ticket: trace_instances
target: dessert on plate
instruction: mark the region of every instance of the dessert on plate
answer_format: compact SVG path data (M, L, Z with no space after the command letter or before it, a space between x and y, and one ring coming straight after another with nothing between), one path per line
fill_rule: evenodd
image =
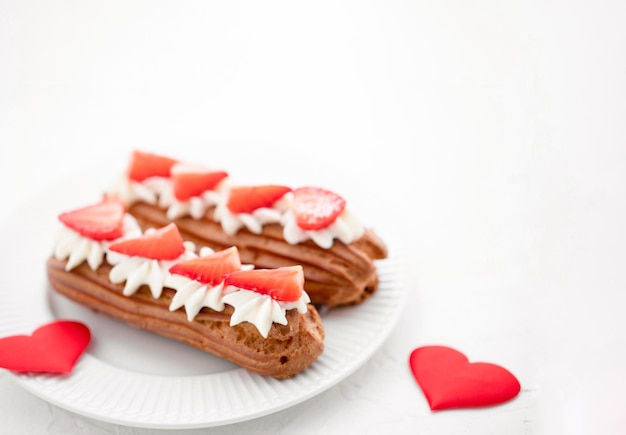
M366 228L350 211L346 200L335 192L316 186L293 187L282 185L243 185L233 182L228 172L179 161L169 157L141 151L133 151L126 172L119 177L108 192L121 198L142 229L161 227L174 222L185 240L217 250L237 246L242 262L268 269L298 265L303 267L305 280L304 288L315 305L331 307L360 304L378 289L378 278L375 261L387 258L387 246L371 228Z
M323 351L324 330L320 317L303 287L304 275L301 265L293 265L269 269L255 267L242 262L236 245L216 250L184 239L175 223L141 229L134 217L128 214L124 202L115 196L106 196L99 202L58 215L62 224L53 252L47 263L48 277L53 289L78 303L139 328L145 329L183 342L228 360L255 373L281 379L291 378L311 365Z

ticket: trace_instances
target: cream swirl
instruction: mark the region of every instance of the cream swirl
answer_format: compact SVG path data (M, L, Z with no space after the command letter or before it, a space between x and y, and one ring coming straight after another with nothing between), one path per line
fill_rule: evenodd
M235 287L236 291L227 290L227 294L223 295L222 302L230 305L234 307L234 311L231 317L230 325L233 326L246 321L254 324L262 336L266 339L273 323L277 323L283 325L287 325L286 310L295 309L302 314L306 313L308 309L307 304L311 302L308 295L304 290L299 300L292 302L286 302L278 301L267 295L264 295L250 290L240 289Z
M135 218L126 213L123 219L122 236L114 240L96 240L83 236L67 226L62 226L57 233L53 254L56 259L62 261L68 259L64 270L69 271L86 261L92 270L96 271L103 262L106 249L112 242L131 237L135 237L141 234L141 230Z
M283 227L283 236L286 241L291 244L297 244L305 241L311 239L321 248L328 249L332 247L335 238L346 244L349 244L359 239L364 234L364 227L360 221L351 213L346 208L343 211L332 224L325 228L318 230L305 230L299 227L292 210L286 211L282 217L281 224Z
M221 202L226 190L226 185L220 182L220 186L213 190L207 190L200 195L192 197L188 200L184 201L178 201L172 193L170 198L164 199L159 205L163 207L167 207L166 215L168 219L172 220L189 215L195 219L199 219L203 218L208 210ZM169 203L165 202L169 199Z
M125 282L123 293L126 296L131 296L143 285L147 285L149 288L153 297L157 300L161 295L166 281L170 275L169 270L171 266L178 262L196 257L194 243L188 242L184 242L185 250L178 258L171 260L159 260L135 256L131 256L111 251L107 251L107 262L113 266L109 274L109 278L111 282L117 284Z
M260 234L264 225L272 223L280 223L282 217L285 211L288 210L291 204L291 193L287 193L274 203L272 207L262 207L258 208L251 213L232 213L227 205L227 195L221 197L216 207L214 214L214 220L221 223L222 228L224 232L230 235L234 235L240 229L245 226L251 233Z
M172 274L164 282L167 287L174 289L176 293L170 304L169 310L174 311L184 306L189 322L193 320L203 307L207 307L217 311L223 311L225 306L222 300L224 293L224 287L223 282L215 286L211 286L180 275Z
M171 179L158 176L150 177L140 182L129 179L127 175L125 174L115 180L107 193L116 195L122 199L126 205L131 205L137 202L145 202L151 204L162 204L170 201L169 195L174 195L171 193Z
M223 281L214 286L197 281L182 275L174 273L169 275L166 279L165 286L177 291L170 304L169 310L174 311L184 306L189 322L194 319L204 306L217 311L223 311L225 307L222 298L228 291L235 291L233 287L225 289ZM200 256L203 257L211 254L215 251L207 247L203 247L200 251ZM254 265L242 265L241 270L247 270L252 269Z

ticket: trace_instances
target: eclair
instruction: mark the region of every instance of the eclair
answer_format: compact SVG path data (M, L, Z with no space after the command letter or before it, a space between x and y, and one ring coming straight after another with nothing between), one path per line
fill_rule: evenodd
M344 198L335 192L315 186L292 187L281 185L242 185L233 183L227 171L210 169L197 164L190 164L168 157L134 150L126 170L109 189L108 193L120 196L127 206L128 213L134 217L141 228L160 227L175 222L184 239L217 250L237 245L242 261L258 268L274 268L298 265L303 267L305 280L304 288L314 304L330 307L359 304L376 292L378 285L376 261L388 257L386 244L371 228L367 228L351 213Z
M279 379L291 378L313 364L323 351L324 331L320 317L303 287L304 275L302 267L297 265L268 269L258 268L242 262L236 245L217 251L184 239L175 223L143 230L126 210L120 198L107 196L101 202L60 214L62 225L53 252L47 263L48 280L54 290L80 304L136 327L178 340L232 362L254 373Z

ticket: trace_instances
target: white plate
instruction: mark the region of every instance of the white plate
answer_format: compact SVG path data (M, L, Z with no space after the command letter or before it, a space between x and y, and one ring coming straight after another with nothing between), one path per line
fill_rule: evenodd
M92 342L70 375L11 374L14 380L26 389L49 402L76 413L100 420L130 426L152 428L192 428L218 426L260 417L300 403L334 386L364 364L380 347L392 331L403 309L407 291L404 271L398 253L390 248L390 259L379 262L380 288L374 296L359 306L336 309L323 316L326 335L324 352L312 366L292 379L280 381L252 374L227 362L185 345L144 331L132 328L79 306L52 291L46 280L45 261L51 251L59 212L96 201L98 186L74 182L81 179L102 180L91 171L82 174L83 178L72 177L53 186L31 201L0 230L0 242L4 247L0 252L0 273L3 279L0 289L0 335L29 334L40 325L58 318L82 320L92 330Z

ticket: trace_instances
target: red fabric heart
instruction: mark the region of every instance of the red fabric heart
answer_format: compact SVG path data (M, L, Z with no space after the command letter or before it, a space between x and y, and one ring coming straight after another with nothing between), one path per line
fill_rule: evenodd
M0 338L0 367L18 372L70 373L78 359L89 344L91 336L89 329L83 324L78 322L59 320L44 325L35 330L31 336L19 335Z
M509 400L516 396L520 390L520 384L514 375L502 367L494 364L481 362L471 363L465 355L454 349L443 346L427 346L414 349L409 358L411 371L426 397L432 411L456 408L480 407L499 404Z

